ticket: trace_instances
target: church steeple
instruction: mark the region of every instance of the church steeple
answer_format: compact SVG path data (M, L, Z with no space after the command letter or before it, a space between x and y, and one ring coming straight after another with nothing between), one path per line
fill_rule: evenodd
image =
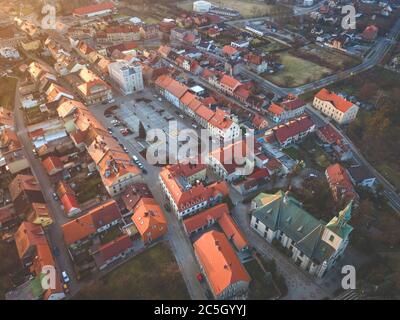
M341 222L346 223L351 219L351 215L353 203L353 201L352 199L344 209L340 211L339 215L339 219Z

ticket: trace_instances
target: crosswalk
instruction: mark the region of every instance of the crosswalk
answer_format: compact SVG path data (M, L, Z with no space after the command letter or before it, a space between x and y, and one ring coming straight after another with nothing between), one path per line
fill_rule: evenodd
M334 300L360 300L361 298L361 296L355 291L357 290L346 290L346 291L342 293L333 299Z

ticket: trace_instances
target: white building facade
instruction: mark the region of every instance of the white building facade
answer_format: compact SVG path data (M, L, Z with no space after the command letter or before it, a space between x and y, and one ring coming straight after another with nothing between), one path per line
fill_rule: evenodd
M131 94L134 92L140 91L144 89L144 84L143 79L142 68L140 64L136 63L132 64L122 61L118 61L109 64L108 68L110 77L117 83L125 95Z

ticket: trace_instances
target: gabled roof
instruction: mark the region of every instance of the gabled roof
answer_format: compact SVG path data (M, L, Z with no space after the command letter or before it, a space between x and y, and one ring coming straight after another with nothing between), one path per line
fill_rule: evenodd
M80 209L80 207L74 194L68 193L66 193L60 198L62 205L63 203L64 211L67 215L68 214L72 211L78 209Z
M80 240L82 240L93 234L100 228L112 222L121 218L121 214L118 206L115 200L109 200L109 201L101 205L94 208L84 215L69 222L63 225L62 226L63 233L66 244L70 245Z
M38 245L43 245L48 244L43 230L41 226L30 223L32 222L23 221L14 236L18 252L20 258L23 258L27 252L30 248L40 246Z
M280 106L274 103L272 103L268 109L268 112L272 113L279 116L280 115L284 112L284 109Z
M11 198L13 201L18 197L21 192L26 191L41 191L41 188L35 177L30 175L26 175L18 174L10 184L9 187Z
M323 87L315 96L315 97L321 100L330 102L337 109L342 112L345 112L350 109L353 105L354 104L349 101L348 101L342 97L333 93L328 90L324 88Z
M239 51L237 49L229 45L225 45L223 48L223 53L230 56L235 54Z
M225 111L221 109L217 109L212 118L210 119L209 120L209 124L220 129L221 130L226 130L230 128L232 126L233 122L229 117L229 116Z
M275 136L280 143L284 143L288 138L295 136L310 129L314 124L313 120L308 116L301 116L282 125L280 125L274 128L273 129Z
M106 10L114 10L115 8L114 4L110 1L111 2L105 2L91 5L77 8L73 10L73 13L77 15L84 15L98 12Z
M183 222L184 226L186 230L189 234L203 227L208 225L212 221L218 223L221 228L228 239L231 240L237 249L237 250L241 250L247 247L248 243L246 239L241 231L234 221L229 213L229 207L224 203L222 203L186 219Z
M133 210L134 212L132 219L137 229L142 236L146 237L150 232L153 241L160 237L167 232L167 221L165 216L161 208L153 198L142 198L138 203Z
M225 74L224 74L221 79L220 82L222 84L228 87L229 87L234 90L241 84L239 81L232 77Z
M215 295L219 295L230 286L238 282L245 282L250 283L251 279L243 265L241 263L226 237L223 233L213 230L204 234L193 244L196 254L200 261L212 289Z
M62 162L59 157L54 156L50 156L43 160L42 163L48 174L51 174L54 170L59 171L63 169L64 167L63 163Z
M342 139L341 135L333 128L331 124L328 123L322 127L318 128L319 133L322 135L326 143L332 144L336 143Z
M94 258L97 264L97 265L101 265L108 260L114 257L119 255L127 250L133 246L133 242L129 236L125 234L110 242L105 244L99 248L96 252L93 253Z
M214 111L209 108L205 107L202 103L195 111L196 114L200 117L207 121L209 121L214 115Z
M142 198L153 198L153 196L150 190L146 184L144 183L137 183L131 185L126 188L121 197L121 199L123 202L127 210L131 211Z

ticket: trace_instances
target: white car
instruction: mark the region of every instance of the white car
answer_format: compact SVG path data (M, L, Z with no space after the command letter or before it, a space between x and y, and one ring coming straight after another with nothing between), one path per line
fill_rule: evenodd
M70 279L66 271L62 271L62 278L64 283L69 283L70 281Z
M132 158L135 162L138 162L140 160L136 157L138 156L133 155Z

